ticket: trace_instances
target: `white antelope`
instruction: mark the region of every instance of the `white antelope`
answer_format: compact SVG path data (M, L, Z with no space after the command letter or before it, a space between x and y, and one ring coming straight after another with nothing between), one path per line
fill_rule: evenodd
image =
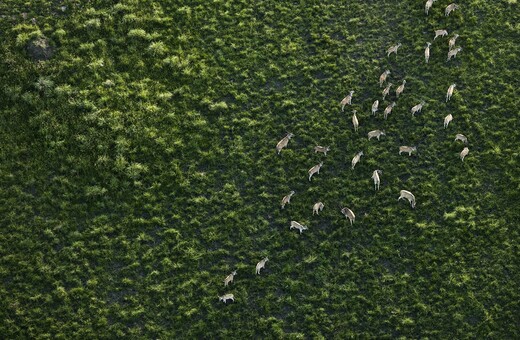
M406 82L406 80L403 80L402 84L396 89L396 97L398 98L399 96L404 90Z
M395 53L397 55L398 48L402 46L401 42L396 45L392 46L391 47L387 49L387 57L389 57L391 53Z
M456 56L462 49L462 47L458 47L458 48L451 49L448 53L447 57L447 61L451 60L452 56L454 58L456 58Z
M415 146L412 147L408 146L400 146L399 149L399 155L400 155L404 152L409 154L410 157L412 153L412 152L417 151L417 147Z
M431 43L429 42L427 42L427 46L426 46L424 54L425 54L425 58L427 64L428 63L430 58L430 49Z
M393 108L396 104L397 103L393 102L391 104L386 107L383 114L384 114L384 119L387 119L387 116L391 113Z
M382 171L380 170L374 170L371 178L373 179L374 183L375 190L379 190L380 184L380 175L382 175Z
M448 89L447 91L446 98L446 102L450 100L453 94L454 90L456 86L456 84L451 84Z
M398 201L403 198L407 199L410 203L412 208L415 208L416 202L415 197L410 191L404 190L400 190L400 195L398 199Z
M344 98L343 99L340 103L341 107L342 107L342 111L344 111L344 107L348 104L349 105L351 105L352 95L353 97L354 91L350 91L349 95L348 95Z
M413 116L418 112L421 112L422 109L425 104L425 103L423 100L422 102L416 105L411 108L411 112Z
M434 41L437 37L441 36L442 37L449 35L448 34L447 30L443 29L441 30L437 30L436 29L435 34Z
M353 126L355 131L358 131L359 123L358 119L356 115L357 110L354 110L353 113L352 120Z
M355 215L352 210L346 207L345 207L341 209L341 213L343 213L348 220L349 218L351 225L352 225L355 220Z
M261 260L261 261L257 263L256 268L256 274L260 274L260 270L266 267L265 266L265 265L268 260L269 262L269 260L266 256L265 258Z
M386 70L380 75L379 80L380 88L385 81L386 81L387 77L391 72L388 70Z
M456 34L449 40L449 50L452 50L454 47L456 43L456 41L459 36L460 35Z
M234 271L226 277L224 281L224 286L228 286L229 283L233 282L234 278L234 277L237 273L237 271Z
M294 196L295 192L296 191L291 191L288 195L284 196L281 203L281 208L284 209L285 205L290 203L290 200L293 194Z
M427 0L425 6L425 12L427 16L428 14L428 13L432 6L434 2L438 1L436 0Z
M320 162L320 163L314 166L310 169L308 171L309 176L309 180L310 182L312 177L315 173L319 174L320 168L322 167L323 163L324 162Z
M466 136L462 134L456 134L454 141L461 141L465 144L467 144L468 140Z
M446 129L451 121L453 120L453 118L452 114L448 114L444 119L444 129Z
M374 137L375 137L379 140L381 135L385 135L385 132L380 130L374 130L369 132L368 133L368 140L369 140Z
M318 202L314 204L313 209L313 215L315 214L319 215L319 212L323 210L324 206L324 203L320 202Z
M291 221L290 228L290 230L295 229L299 230L300 234L304 231L302 230L306 230L309 228L303 225L298 222L294 221Z
M364 154L363 151L358 152L353 158L352 161L352 170L354 169L356 165L360 160L361 156L365 155Z
M464 161L464 158L468 155L469 151L469 149L470 148L466 147L461 151L460 156L461 160Z
M281 150L287 146L289 140L295 136L291 133L288 133L285 137L278 142L276 146L277 153L280 154Z
M393 85L392 83L389 83L386 88L382 91L383 101L385 98L389 93L390 89Z
M449 16L449 14L453 11L457 9L459 9L459 5L458 5L454 3L453 3L449 5L445 8L445 16Z
M221 301L225 303L228 301L226 300L232 300L234 303L234 295L232 294L226 294L222 296L219 296L219 301Z
M326 146L328 147L319 146L315 146L314 149L315 153L319 152L324 153L325 157L326 156L328 151L330 151L330 147Z
M375 101L374 102L371 109L372 113L372 115L375 115L378 110L379 105L379 101L377 100Z

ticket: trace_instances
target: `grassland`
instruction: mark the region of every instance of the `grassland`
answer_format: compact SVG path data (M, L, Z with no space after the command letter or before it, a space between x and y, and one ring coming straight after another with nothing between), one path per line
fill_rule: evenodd
M477 338L510 339L520 337L519 250L519 103L518 99L520 10L516 1L467 1L447 18L443 8L452 1L438 0L427 17L423 12L424 1L186 1L63 1L69 7L61 13L59 1L6 1L0 3L0 59L0 333L6 338L358 338ZM408 85L388 119L369 116L372 102L381 98L378 77L384 69L391 69L390 81L397 85L405 77ZM44 35L56 49L49 61L33 62L26 50L27 42ZM457 43L464 48L457 58L446 63L447 37L432 41L435 28L461 34ZM463 163L458 157L463 144L452 142L456 132L468 135L470 152ZM400 188L412 191L417 197L416 209L397 199ZM273 147L288 131L296 135L278 157ZM381 190L375 193L369 176L375 168L383 171ZM417 145L419 153L411 157L397 155L399 145ZM353 227L339 212L341 206L348 206L358 215ZM353 104L342 113L338 103L351 90L355 90ZM367 141L366 132L379 128L387 131L380 141ZM310 226L302 235L288 229L291 219ZM323 169L309 183L306 170L323 160ZM254 274L254 264L267 255L270 259L260 277ZM352 108L357 110L361 129L354 133L350 120ZM422 52L427 41L433 42L430 63L425 65ZM297 191L289 205L281 211L280 199L291 190ZM427 103L422 112L412 119L409 109L422 100ZM224 289L222 280L234 269L239 270L233 284ZM366 154L352 172L349 161L360 149ZM321 199L326 205L320 216L312 216L312 205ZM387 47L401 41L398 56L385 57ZM224 305L216 296L233 292L236 302ZM331 145L328 156L313 153L314 145ZM443 99L449 84L458 84L451 102ZM442 127L443 117L452 112L454 119L447 130ZM396 98L392 92L381 108Z

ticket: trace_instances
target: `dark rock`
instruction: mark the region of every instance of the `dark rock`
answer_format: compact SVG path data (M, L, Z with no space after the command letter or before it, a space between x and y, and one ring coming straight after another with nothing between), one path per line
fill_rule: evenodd
M55 48L51 46L47 38L42 36L35 39L29 42L27 46L27 51L29 55L33 60L38 61L47 60L51 58L54 53Z

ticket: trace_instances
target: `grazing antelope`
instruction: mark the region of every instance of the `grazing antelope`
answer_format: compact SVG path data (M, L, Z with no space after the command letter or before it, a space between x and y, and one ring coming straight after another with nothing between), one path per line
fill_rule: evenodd
M437 30L436 29L435 34L434 41L437 37L441 36L442 37L449 35L448 34L447 30L443 29L444 30Z
M322 202L318 202L314 204L313 209L313 215L315 214L319 215L319 211L322 211L324 207L324 204Z
M392 46L391 47L387 49L387 57L389 57L391 53L395 53L397 56L397 52L398 48L402 46L401 42L396 45Z
M391 113L393 108L396 104L397 103L393 102L391 104L386 107L383 114L384 114L384 119L387 119L387 116Z
M404 152L408 152L409 156L411 156L411 153L417 150L416 146L411 147L409 146L400 146L399 149L399 155L400 155Z
M420 112L421 112L422 109L425 104L425 103L423 100L422 102L416 105L411 108L411 112L414 117L415 113Z
M383 99L384 100L385 98L389 93L391 86L393 86L393 84L391 83L389 83L386 88L382 91Z
M372 178L374 182L375 190L379 190L380 184L380 177L379 177L382 173L382 171L380 170L374 170L371 178Z
M401 190L400 193L400 197L399 195L398 201L403 198L407 199L410 203L412 208L415 208L416 203L415 196L409 191L405 190Z
M456 86L456 84L451 84L448 89L447 91L446 98L446 102L450 100L453 94L453 92Z
M427 42L427 46L426 46L424 54L425 54L425 59L427 64L429 62L430 54L430 49L431 43L429 42Z
M351 224L352 225L355 220L355 215L352 210L346 207L345 207L341 209L341 214L342 212L345 216L345 217L349 219Z
M237 271L234 271L226 277L224 281L224 286L228 286L229 283L233 282L234 278L234 277L237 273Z
M454 141L458 141L457 140L461 141L465 144L467 144L468 140L467 137L462 134L456 134Z
M310 182L312 177L315 173L319 174L320 168L322 167L323 163L324 162L320 162L320 163L314 166L310 169L308 171L309 176L309 180Z
M266 257L265 258L261 260L261 261L257 263L256 268L256 274L260 274L260 270L265 267L266 262L270 260Z
M290 203L290 200L293 194L294 196L295 192L296 191L291 191L288 195L284 196L281 203L281 208L284 209L285 205Z
M456 56L462 49L462 47L457 47L459 48L455 48L449 51L447 57L447 61L449 61L452 57L455 58L456 58Z
M403 80L402 84L396 89L396 97L398 98L399 96L404 90L406 82L406 80Z
M277 149L278 154L280 154L281 150L287 146L289 140L295 136L291 133L288 133L285 137L278 142L276 146L276 151Z
M444 129L446 129L451 121L453 120L453 118L452 114L448 114L444 119Z
M438 0L427 0L425 6L425 11L426 15L428 15L429 9L432 7L433 3L437 1Z
M356 110L353 111L352 121L354 128L355 131L358 131L359 123L358 119L356 115Z
M445 16L449 16L450 13L456 9L459 9L459 5L458 5L454 3L453 3L449 5L445 8Z
M222 296L219 296L219 301L223 301L225 304L227 301L228 300L232 300L234 303L234 295L232 294L226 294Z
M378 110L379 102L377 99L376 102L375 100L372 106L372 115L375 115Z
M308 229L309 228L295 221L291 221L290 227L290 231L292 229L298 229L300 233L300 235L303 231Z
M464 161L464 158L468 155L469 151L469 149L470 148L466 147L461 151L460 156L461 160Z
M385 132L380 130L374 130L369 132L368 133L368 140L369 140L374 137L375 137L379 140L381 135L385 135Z
M456 34L449 40L449 50L452 50L456 43L456 41L459 36L460 35Z
M315 146L314 149L315 153L319 152L324 153L325 157L326 156L328 151L330 151L330 147L326 146L328 147L319 146Z
M379 80L380 88L385 81L386 81L387 77L391 72L388 70L386 70L380 75Z
M361 151L357 153L352 160L352 170L353 170L355 166L360 160L361 156L365 155L364 154L363 151Z
M344 107L348 104L349 105L351 105L351 102L354 91L350 91L349 95L346 96L340 103L340 104L342 107L342 111L344 111Z

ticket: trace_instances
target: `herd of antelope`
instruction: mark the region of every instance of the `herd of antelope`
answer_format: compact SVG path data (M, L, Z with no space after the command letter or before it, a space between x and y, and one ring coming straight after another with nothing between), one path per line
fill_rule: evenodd
M456 56L463 48L456 46L456 41L459 35L455 34L448 40L448 47L447 62ZM404 189L399 192L398 201L405 198L413 209L416 205L416 199L413 193ZM295 135L291 133L287 133L276 145L276 151L279 155L284 148L288 147L290 139ZM371 178L374 184L374 190L378 191L380 186L382 170L377 169L372 172ZM355 93L352 89L340 102L342 113L347 105L351 105ZM355 214L349 207L343 207L339 210L349 221L352 226L355 221ZM290 221L289 230L296 229L300 234L309 228L297 221ZM417 146L399 146L399 155L406 153L410 156L417 151ZM314 174L318 174L324 163L320 162L308 170L308 179L310 182ZM368 141L375 137L379 141L381 136L385 136L385 132L379 129L368 132ZM281 199L281 210L289 203L296 191L291 191ZM325 204L321 201L314 204L312 208L312 215L318 215L324 208ZM379 86L382 87L387 81L391 71L386 69L379 77ZM426 103L422 101L410 109L412 116L421 112ZM352 171L365 153L362 150L354 155L351 164ZM383 112L385 121L396 105L395 100L387 105ZM397 55L398 50L403 44L397 43L386 50L387 58L393 53ZM330 150L330 146L314 146L314 152L326 155ZM396 88L395 93L396 101L405 89L406 79L403 79L401 84ZM427 41L424 53L426 63L429 63L432 43ZM261 269L265 268L266 262L270 259L266 257L257 263L255 273L259 275ZM359 122L356 110L353 110L352 121L354 131L358 132ZM449 35L446 29L434 30L434 41L439 37L445 37ZM459 9L459 5L452 3L445 8L445 16L449 16L452 11ZM457 84L453 83L448 88L445 101L449 102ZM225 278L224 283L226 287L232 282L237 273L236 269ZM382 92L382 101L388 96L393 83L389 82ZM234 302L234 295L229 293L219 297L219 301L226 303L229 299ZM380 100L374 100L371 109L371 114L375 116L379 108ZM426 0L425 10L426 16L437 0ZM460 141L465 144L469 143L467 137L459 133L455 137L455 141ZM448 128L449 123L453 120L453 114L448 114L444 119L444 129ZM462 162L469 152L469 148L465 146L459 155Z

